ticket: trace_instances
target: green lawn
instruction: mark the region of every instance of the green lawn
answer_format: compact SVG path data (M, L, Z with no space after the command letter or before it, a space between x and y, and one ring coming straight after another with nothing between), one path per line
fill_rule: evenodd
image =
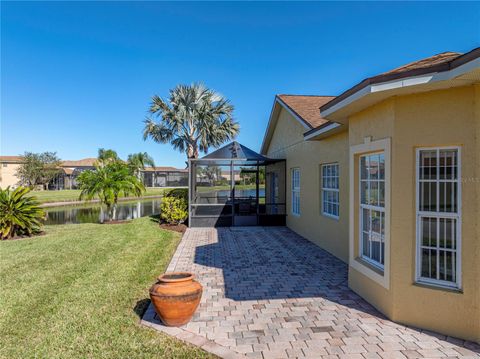
M149 287L157 276L164 271L180 239L180 234L162 230L147 216L125 224L112 225L90 224L46 226L47 235L26 239L0 242L0 341L0 358L198 358L207 357L206 353L138 324L139 314L146 308Z
M56 202L74 201L78 200L80 194L80 190L59 190L57 191L32 191L31 194L37 197L37 198L41 203ZM165 189L163 188L147 188L144 196L148 196L161 195L164 193Z

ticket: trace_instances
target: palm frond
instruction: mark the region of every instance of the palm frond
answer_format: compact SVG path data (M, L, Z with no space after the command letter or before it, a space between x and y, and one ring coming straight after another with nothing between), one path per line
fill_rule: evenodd
M159 143L169 143L179 151L186 152L189 157L198 155L199 150L206 152L209 147L217 147L225 142L234 138L239 132L239 125L233 118L234 107L226 98L201 83L194 83L190 85L179 85L169 91L168 103L157 96L153 96L149 112L159 117L158 123L148 118L144 121L143 139L150 138Z
M40 207L35 197L28 195L31 189L26 187L19 187L11 191L9 186L4 190L0 188L0 239L9 238L18 235L31 235L40 231L41 222L45 215L44 211Z

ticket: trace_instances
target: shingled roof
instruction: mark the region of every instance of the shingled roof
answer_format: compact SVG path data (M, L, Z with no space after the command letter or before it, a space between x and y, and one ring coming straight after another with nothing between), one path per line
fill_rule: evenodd
M302 120L309 128L315 128L329 121L321 117L319 108L334 98L334 96L324 96L302 95L291 95L281 94L276 97L290 110L296 114L298 118Z
M17 162L21 162L23 159L23 157L21 156L0 156L0 162L12 162L16 163Z
M462 55L462 53L452 52L445 52L432 56L419 60L403 65L392 70L383 73L380 75L393 74L400 74L408 71L428 68L437 65L441 64L446 63L455 59Z
M321 111L324 111L334 106L349 97L370 85L382 83L390 81L399 80L404 78L423 75L431 73L437 73L451 70L477 58L480 57L480 48L476 48L465 54L454 52L445 52L406 64L375 76L367 78L330 101L321 106Z

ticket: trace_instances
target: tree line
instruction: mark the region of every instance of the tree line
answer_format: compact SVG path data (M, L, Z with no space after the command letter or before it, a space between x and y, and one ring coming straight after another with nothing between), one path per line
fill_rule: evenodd
M21 162L16 171L16 176L20 185L31 188L37 188L48 189L48 187L62 172L62 161L55 152L45 152L41 153L25 152L22 156ZM122 161L118 155L114 150L102 148L98 150L98 157L95 166L102 163L118 161L124 163L127 169L138 178L142 170L149 166L154 166L154 159L145 152L134 153L129 155L126 161Z

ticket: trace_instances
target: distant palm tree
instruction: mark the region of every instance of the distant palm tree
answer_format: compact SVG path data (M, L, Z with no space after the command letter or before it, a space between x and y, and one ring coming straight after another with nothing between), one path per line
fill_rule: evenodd
M165 101L158 96L153 96L149 112L160 119L159 123L149 118L145 122L143 135L144 141L149 137L158 143L169 143L176 149L186 153L188 158L198 158L199 151L207 152L209 147L217 147L236 136L239 132L239 125L232 117L233 107L228 100L217 93L201 84L194 84L190 85L179 85L170 91L169 100Z
M145 170L147 166L154 167L155 165L153 158L148 155L148 153L144 152L140 152L138 153L130 154L127 160L127 164L133 173L138 177L139 177L140 173L141 170Z
M146 190L141 181L133 174L127 164L120 161L114 162L108 162L104 164L97 164L95 170L87 170L82 172L77 179L81 189L80 200L91 200L98 197L102 205L106 206L109 220L116 219L116 208L119 196L122 195L126 197L130 195L134 195L138 197Z
M115 162L120 160L120 159L116 151L109 149L100 148L98 151L97 162L100 164L104 165L111 162Z

